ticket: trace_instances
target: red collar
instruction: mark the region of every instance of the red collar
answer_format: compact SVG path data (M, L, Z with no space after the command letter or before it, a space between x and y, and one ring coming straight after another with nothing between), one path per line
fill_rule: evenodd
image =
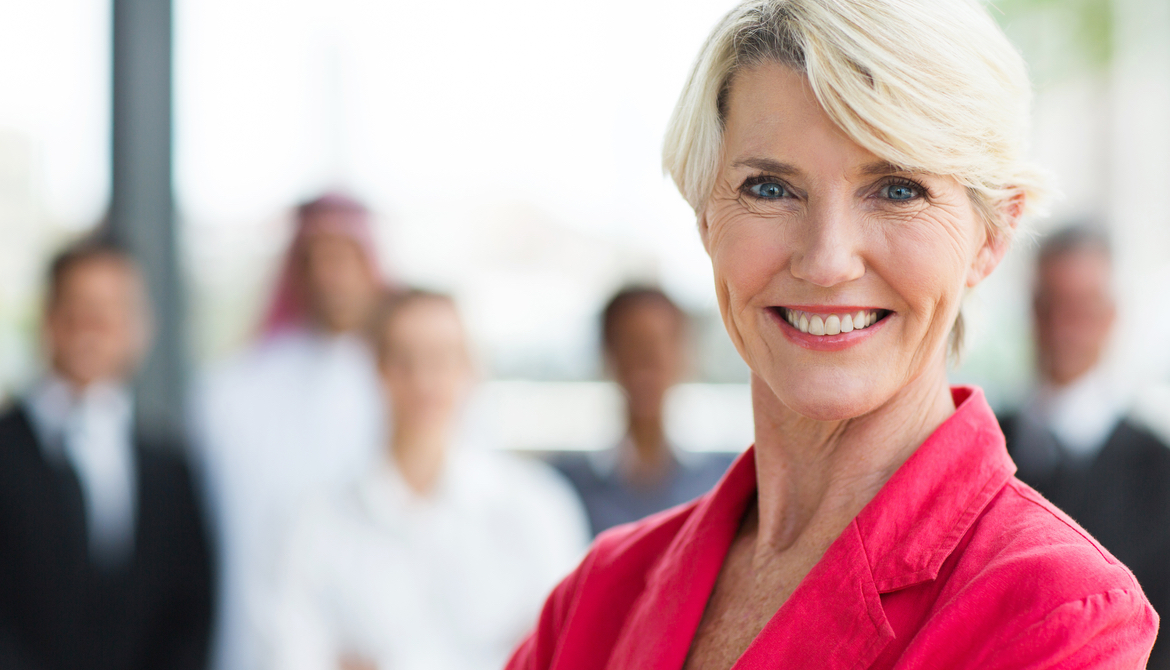
M940 567L991 500L1014 475L1016 467L1007 453L1002 432L980 389L969 387L952 387L952 396L957 409L919 448L891 478L855 520L871 563L875 585L880 592L889 592L936 578Z
M1010 479L1016 469L1008 456L998 424L980 389L954 386L955 412L916 450L839 537L736 664L735 670L765 666L769 658L818 658L820 667L853 667L876 656L894 634L881 607L880 594L935 578L942 564L993 497ZM714 490L701 500L647 578L646 589L631 613L611 658L625 668L681 668L727 552L756 490L754 450L750 448L738 459ZM847 643L825 650L817 640L786 636L784 622L807 616L824 622L823 636Z

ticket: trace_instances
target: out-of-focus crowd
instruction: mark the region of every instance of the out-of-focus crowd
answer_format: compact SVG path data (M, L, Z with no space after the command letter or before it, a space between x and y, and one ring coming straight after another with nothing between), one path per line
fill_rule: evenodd
M400 285L381 271L373 249L370 212L353 198L332 193L302 205L271 303L249 348L203 376L191 394L190 434L185 444L159 443L136 428L131 382L152 338L145 288L134 259L96 234L63 250L49 266L42 332L47 359L45 374L0 416L0 667L14 670L169 668L439 669L498 668L534 621L548 592L582 555L591 536L695 498L710 489L731 462L729 457L673 449L664 426L667 390L686 375L689 355L687 315L656 287L631 287L618 292L603 309L599 325L606 370L625 395L627 428L620 443L585 453L561 453L545 461L477 447L463 415L477 372L456 303L445 294ZM1152 604L1164 615L1170 606L1170 449L1127 416L1127 409L1100 364L1115 316L1108 239L1096 229L1078 225L1044 239L1038 259L1033 293L1039 381L1030 402L1001 423L1021 477L1077 520L1135 572ZM1167 661L1159 644L1150 667Z

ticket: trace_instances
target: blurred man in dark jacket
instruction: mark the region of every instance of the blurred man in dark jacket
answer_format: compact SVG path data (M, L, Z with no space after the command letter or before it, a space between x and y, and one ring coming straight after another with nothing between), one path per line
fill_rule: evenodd
M1149 432L1126 418L1124 398L1100 366L1115 318L1116 309L1111 289L1112 262L1108 239L1091 227L1071 227L1048 237L1042 243L1037 264L1033 310L1040 387L1020 412L1001 421L1020 478L1070 515L1134 572L1150 601L1163 618L1170 615L1170 450ZM1161 634L1150 661L1149 668L1170 668L1170 647Z
M51 265L43 331L50 371L21 401L0 415L0 667L10 670L112 670L197 669L205 667L210 626L212 587L210 553L189 473L175 445L149 444L136 434L129 379L147 349L150 331L144 283L132 259L112 246L88 242L62 252Z

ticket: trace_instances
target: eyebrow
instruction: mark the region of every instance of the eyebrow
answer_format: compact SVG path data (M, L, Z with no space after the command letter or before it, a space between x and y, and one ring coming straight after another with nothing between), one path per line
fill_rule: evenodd
M871 176L879 176L884 175L915 172L905 168L884 160L879 160L863 165L860 173Z
M747 157L734 162L733 167L749 167L766 172L783 176L792 176L801 174L801 170L794 165L768 158L760 157ZM863 165L859 173L869 176L880 176L892 174L909 173L913 171L884 160L879 160Z
M762 157L749 157L736 161L732 167L751 167L766 172L784 176L800 175L801 171L793 165Z

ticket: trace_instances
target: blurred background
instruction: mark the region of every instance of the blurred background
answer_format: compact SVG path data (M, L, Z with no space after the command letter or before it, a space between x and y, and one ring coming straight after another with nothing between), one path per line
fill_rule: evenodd
M25 397L46 371L40 329L47 263L57 250L100 229L139 259L151 295L157 340L137 382L134 416L147 434L184 435L195 395L211 398L197 456L218 545L216 668L262 668L256 642L279 627L295 643L306 637L274 577L285 534L310 491L358 476L387 476L362 458L381 446L384 413L369 351L351 347L359 329L302 324L302 340L273 338L264 323L289 252L298 271L312 275L311 244L295 234L296 206L326 192L344 193L369 206L373 216L300 217L301 233L348 238L350 268L383 269L393 286L423 286L454 295L468 328L478 380L461 430L497 452L518 451L550 458L581 499L565 498L550 474L473 467L517 515L529 506L547 512L528 551L548 568L514 609L525 627L552 582L575 561L589 532L694 498L753 440L748 372L724 332L693 214L659 167L663 131L699 46L734 0L594 0L590 3L334 0L0 0L0 403ZM1037 392L1031 310L1035 257L1044 233L1078 222L1103 226L1112 240L1118 315L1103 366L1118 384L1129 415L1170 442L1170 24L1167 0L1001 0L988 6L1029 62L1035 89L1033 154L1054 173L1063 197L1019 235L1004 264L966 300L966 351L951 375L956 382L980 384L998 413L1013 413ZM356 571L330 534L340 522L315 529L320 546L287 553L341 560L304 569L338 578L328 586L363 605L399 602L376 594L387 580L441 571L436 558L394 568L379 559ZM478 557L496 541L499 573L512 568L518 582L541 571L517 567L520 545L499 534L474 547L436 544L436 555ZM621 309L607 309L606 354L598 321L615 291L632 285L661 287L666 295L636 296ZM490 526L454 506L444 512L460 523L459 541ZM410 319L451 319L443 298L431 295ZM1121 486L1144 500L1165 489L1165 477L1147 471L1147 487ZM442 511L442 490L424 476L420 490ZM440 523L425 522L411 542L427 547ZM545 556L554 532L563 532L563 556ZM392 387L382 344L376 345L381 381ZM431 593L407 611L409 619L443 596ZM489 620L496 619L497 594L482 594ZM368 668L369 664L328 657L329 667ZM411 412L387 420L400 438ZM501 655L523 627L501 633ZM464 370L453 364L451 388L462 387ZM1143 548L1153 530L1128 533ZM1164 574L1165 559L1151 554L1154 574ZM9 662L0 630L0 666Z
M624 283L661 284L698 322L699 353L691 380L673 404L712 406L746 417L746 372L718 322L710 274L689 210L658 166L662 132L698 45L731 2L723 0L562 3L525 2L386 3L373 1L175 0L172 19L173 248L179 291L164 308L182 328L162 333L175 344L163 354L183 359L178 375L189 377L240 348L254 332L290 234L289 207L325 189L344 188L377 210L379 251L394 277L451 291L460 299L474 336L504 447L586 447L620 431L617 399L600 380L595 322L604 298ZM1122 325L1114 342L1114 363L1139 395L1167 378L1170 364L1170 100L1170 4L1160 0L1002 0L992 8L1026 56L1036 85L1035 154L1057 174L1064 197L1034 228L1038 233L1069 219L1098 218L1107 222L1117 248ZM98 223L111 203L113 42L112 2L100 0L0 1L0 281L0 390L11 395L37 373L36 326L43 264L50 251ZM1027 390L1031 371L1027 316L1030 240L1024 235L1003 268L968 301L969 349L954 378L983 385L996 407L1011 407ZM720 426L674 425L680 436L702 430L708 447L738 449L750 440L750 425L722 420ZM547 426L512 425L526 414L502 416L533 396L545 403ZM697 425L703 412L672 411Z

